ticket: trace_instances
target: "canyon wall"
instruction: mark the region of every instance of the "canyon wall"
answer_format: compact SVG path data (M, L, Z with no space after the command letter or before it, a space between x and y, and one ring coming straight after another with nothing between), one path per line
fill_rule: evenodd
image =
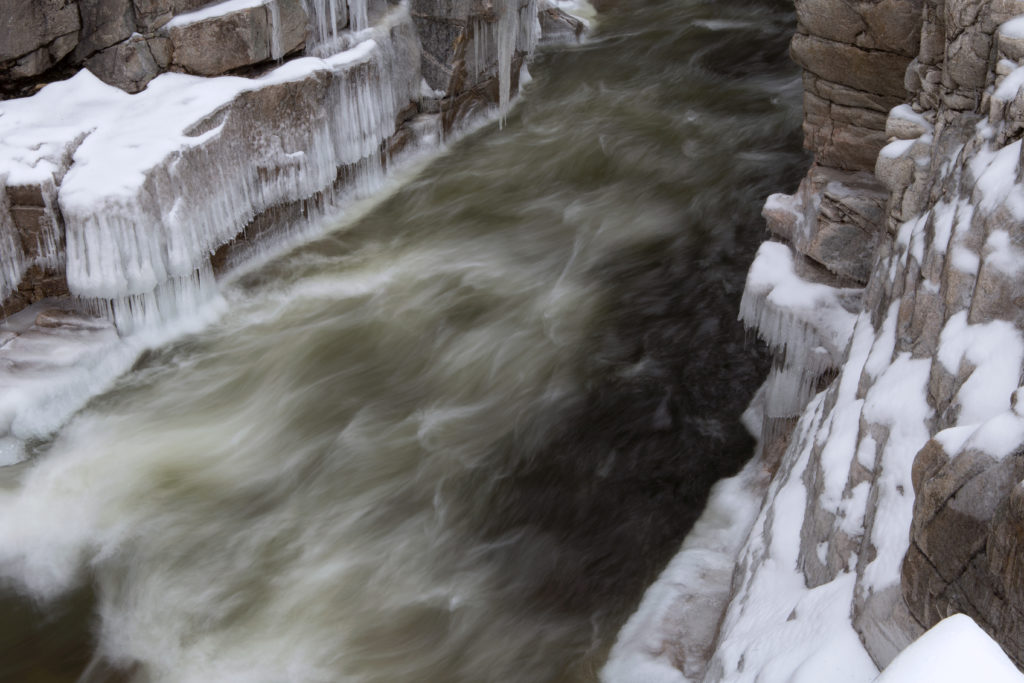
M271 249L320 234L326 216L335 222L359 200L378 191L393 166L440 145L482 114L506 115L525 60L541 40L580 40L583 24L543 0L455 0L229 0L225 2L81 0L54 3L31 0L1 0L0 11L0 94L10 98L0 102L0 447L0 465L20 462L31 439L46 439L95 394L102 391L147 348L203 324L222 305L217 278ZM122 56L158 54L141 72ZM103 41L95 37L96 25L106 26Z
M252 243L271 223L310 218L324 205L369 192L395 154L424 139L436 141L472 113L497 105L503 113L517 88L521 63L539 41L542 25L553 35L578 39L583 24L551 6L531 0L465 0L461 2L357 0L230 0L226 2L77 0L57 3L8 0L0 33L0 85L6 93L39 92L0 104L0 303L6 316L42 299L73 295L89 310L112 317L124 331L150 318L172 316L233 253L235 242Z
M704 516L623 632L604 675L606 681L720 681L762 683L951 680L1024 681L1011 663L1024 668L1024 284L1024 3L1014 0L796 0L797 27L790 54L803 70L805 146L815 159L796 193L769 196L763 210L769 234L749 271L739 318L773 350L774 367L746 417L761 437L760 451L742 474L717 486Z
M773 240L763 245L751 269L740 317L774 349L777 364L766 385L763 465L772 475L763 506L739 555L729 602L705 680L747 680L744 671L788 671L792 681L822 671L824 652L848 662L844 680L868 680L918 636L951 614L967 613L1020 665L1024 665L1023 537L1024 503L1024 407L1019 404L1024 342L1023 284L1024 196L1020 138L1024 127L1024 3L1002 0L844 2L799 0L791 55L804 69L805 144L816 160L796 194L770 196L763 211ZM766 650L786 645L818 654L801 659Z

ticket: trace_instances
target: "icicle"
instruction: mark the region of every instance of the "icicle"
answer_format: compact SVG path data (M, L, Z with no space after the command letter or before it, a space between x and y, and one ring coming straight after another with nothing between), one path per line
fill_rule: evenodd
M9 210L9 205L6 192L6 175L0 175L0 305L17 288L21 281L25 269L24 256L18 234Z
M354 31L360 31L366 29L369 24L368 17L367 0L348 0L349 21L350 29ZM331 0L332 4L336 0Z
M45 270L55 271L64 267L66 256L62 243L62 228L59 221L60 212L58 206L58 189L51 177L41 185L41 192L44 204L46 220L37 233L36 255L32 262Z
M504 125L510 102L511 78L511 67L519 31L519 13L516 4L519 0L499 0L500 7L497 34L497 49L498 65L500 126Z
M133 169L131 178L116 178L110 195L97 194L87 166L71 170L65 178L60 199L65 225L68 286L75 296L108 304L95 304L97 310L115 319L122 330L134 329L188 307L188 290L202 298L210 253L232 240L258 215L275 206L301 201L318 208L346 197L363 197L379 188L384 171L382 153L386 140L395 134L397 111L417 97L421 76L403 66L413 62L418 47L408 11L395 11L370 37L349 50L320 61L308 60L309 73L323 72L331 116L297 120L285 129L279 122L247 119L248 108L233 105L230 98L192 126L198 133L182 128L179 146L154 165ZM281 88L280 97L307 96L303 80L281 79L273 72L239 88L238 97L253 88ZM58 232L44 232L40 247L41 261L64 260ZM86 157L99 154L115 137L114 130L97 131L87 144ZM153 96L153 106L163 108L177 96L171 91ZM189 80L180 81L189 88L206 87Z
M121 334L128 334L142 329L153 328L175 319L190 319L218 295L214 277L208 258L188 275L172 278L162 283L149 292L113 298L95 298L79 297L79 303L84 309L113 321Z
M335 52L339 44L337 26L339 22L337 0L303 0L309 22L310 39L307 44L306 49L307 54L325 56Z
M281 27L279 0L270 0L267 5L270 34L270 46L271 58L276 61L281 59L283 56L282 39L281 35L282 25Z
M536 48L540 38L541 30L540 22L537 5L537 0L530 0L519 9L519 31L517 49L524 54L532 54Z
M332 43L336 44L338 37L337 29L338 23L338 17L337 0L329 0L330 10L330 23Z
M758 334L781 358L780 366L770 375L768 387L768 404L774 412L773 417L788 417L797 415L814 393L817 381L824 373L842 362L846 346L852 334L856 317L843 306L844 299L854 297L860 290L844 290L802 280L794 270L793 256L789 246L768 242L761 246L750 269L740 305L740 318L746 327L756 329Z

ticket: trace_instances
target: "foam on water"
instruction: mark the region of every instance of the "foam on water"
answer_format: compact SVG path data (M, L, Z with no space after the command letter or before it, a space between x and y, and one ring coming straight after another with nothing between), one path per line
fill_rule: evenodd
M365 683L593 681L619 626L695 520L712 481L736 471L753 446L736 419L760 379L734 318L746 265L736 250L752 256L758 196L799 175L799 78L785 60L787 14L760 8L779 35L725 29L706 39L689 33L692 18L749 16L750 5L664 2L610 17L609 41L537 60L531 96L504 123L482 127L355 221L239 273L222 285L219 315L178 340L132 356L133 370L82 411L54 440L29 444L30 462L0 471L0 574L30 600L60 600L77 586L96 597L93 615L61 628L79 628L93 659L67 671L139 681L358 681ZM147 319L151 295L182 307L207 277L168 236L122 273L144 282L146 262L162 263L172 290L145 289L123 315ZM0 678L23 681L43 657L11 647L0 655ZM305 180L291 177L284 142L267 157L285 169L257 192L284 195ZM384 68L376 38L342 57L354 69ZM362 143L311 121L318 147L349 140L350 158L365 164ZM785 77L750 75L742 50L751 48L760 65L770 49ZM349 114L354 130L386 130L389 121L357 106ZM341 149L316 150L311 142L293 164L317 170L319 153L337 158ZM242 180L221 207L228 219L237 197L257 190ZM197 208L169 203L170 216L203 216ZM279 68L282 80L313 63L302 59ZM198 135L229 134L214 118ZM531 39L521 17L516 41Z

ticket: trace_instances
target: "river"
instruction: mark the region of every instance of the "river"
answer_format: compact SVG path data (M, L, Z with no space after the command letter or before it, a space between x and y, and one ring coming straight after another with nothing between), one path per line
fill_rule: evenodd
M746 267L763 233L759 207L769 192L793 189L806 162L800 150L800 82L785 53L795 17L785 0L605 2L600 27L584 46L541 51L530 68L534 79L502 128L495 121L466 136L353 219L337 221L326 234L223 281L224 314L200 331L151 351L50 441L32 445L33 459L3 472L0 496L0 570L5 592L0 620L0 680L16 682L480 682L594 681L618 629L699 514L711 483L741 467L754 445L737 420L766 370L765 357L735 320Z

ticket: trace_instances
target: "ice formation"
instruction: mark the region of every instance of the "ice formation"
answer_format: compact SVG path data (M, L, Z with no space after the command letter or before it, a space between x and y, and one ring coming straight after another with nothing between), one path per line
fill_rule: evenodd
M338 29L339 0L302 0L309 20L309 36L307 40L306 50L307 54L319 56L329 54L338 43L339 36Z
M360 31L365 29L369 26L367 0L348 0L348 9L351 30ZM334 2L337 0L330 0Z
M861 291L857 289L839 289L806 281L796 272L792 250L782 243L768 242L761 245L750 269L740 306L740 318L747 327L756 330L758 334L783 361L772 370L767 386L768 404L772 417L797 416L814 392L816 380L826 371L840 364L856 318L851 311L859 303Z
M17 233L10 213L6 190L6 175L0 175L0 301L5 300L21 280L25 269L25 256L20 243L20 237Z
M471 53L467 57L467 69L472 80L479 80L489 74L492 68L496 69L499 85L499 113L502 126L509 109L511 98L511 80L513 59L516 51L526 54L533 53L539 39L540 29L537 17L537 0L509 0L498 3L497 20L482 16L473 19L473 45ZM497 63L490 61L489 55L497 55Z
M408 12L402 9L352 48L323 59L296 59L257 79L222 77L212 79L167 73L154 80L144 92L130 96L102 83L85 70L65 82L48 85L36 98L0 104L0 129L6 144L16 148L5 159L8 183L33 182L43 172L61 181L55 192L65 224L67 281L71 292L114 316L124 330L156 315L162 316L202 293L208 276L209 255L220 245L230 241L254 216L274 205L303 199L333 186L341 167L349 168L354 187L380 178L381 143L395 133L397 110L418 97L419 73L408 65L419 63ZM332 103L333 116L302 116L299 111L282 115L285 121L250 118L246 111L275 95L297 107L314 96ZM0 210L0 265L5 293L15 287L26 264L24 253L19 255L6 212ZM41 230L36 259L57 263L64 257L54 236ZM311 93L310 78L319 75L325 84L322 93ZM61 126L56 137L40 120Z

